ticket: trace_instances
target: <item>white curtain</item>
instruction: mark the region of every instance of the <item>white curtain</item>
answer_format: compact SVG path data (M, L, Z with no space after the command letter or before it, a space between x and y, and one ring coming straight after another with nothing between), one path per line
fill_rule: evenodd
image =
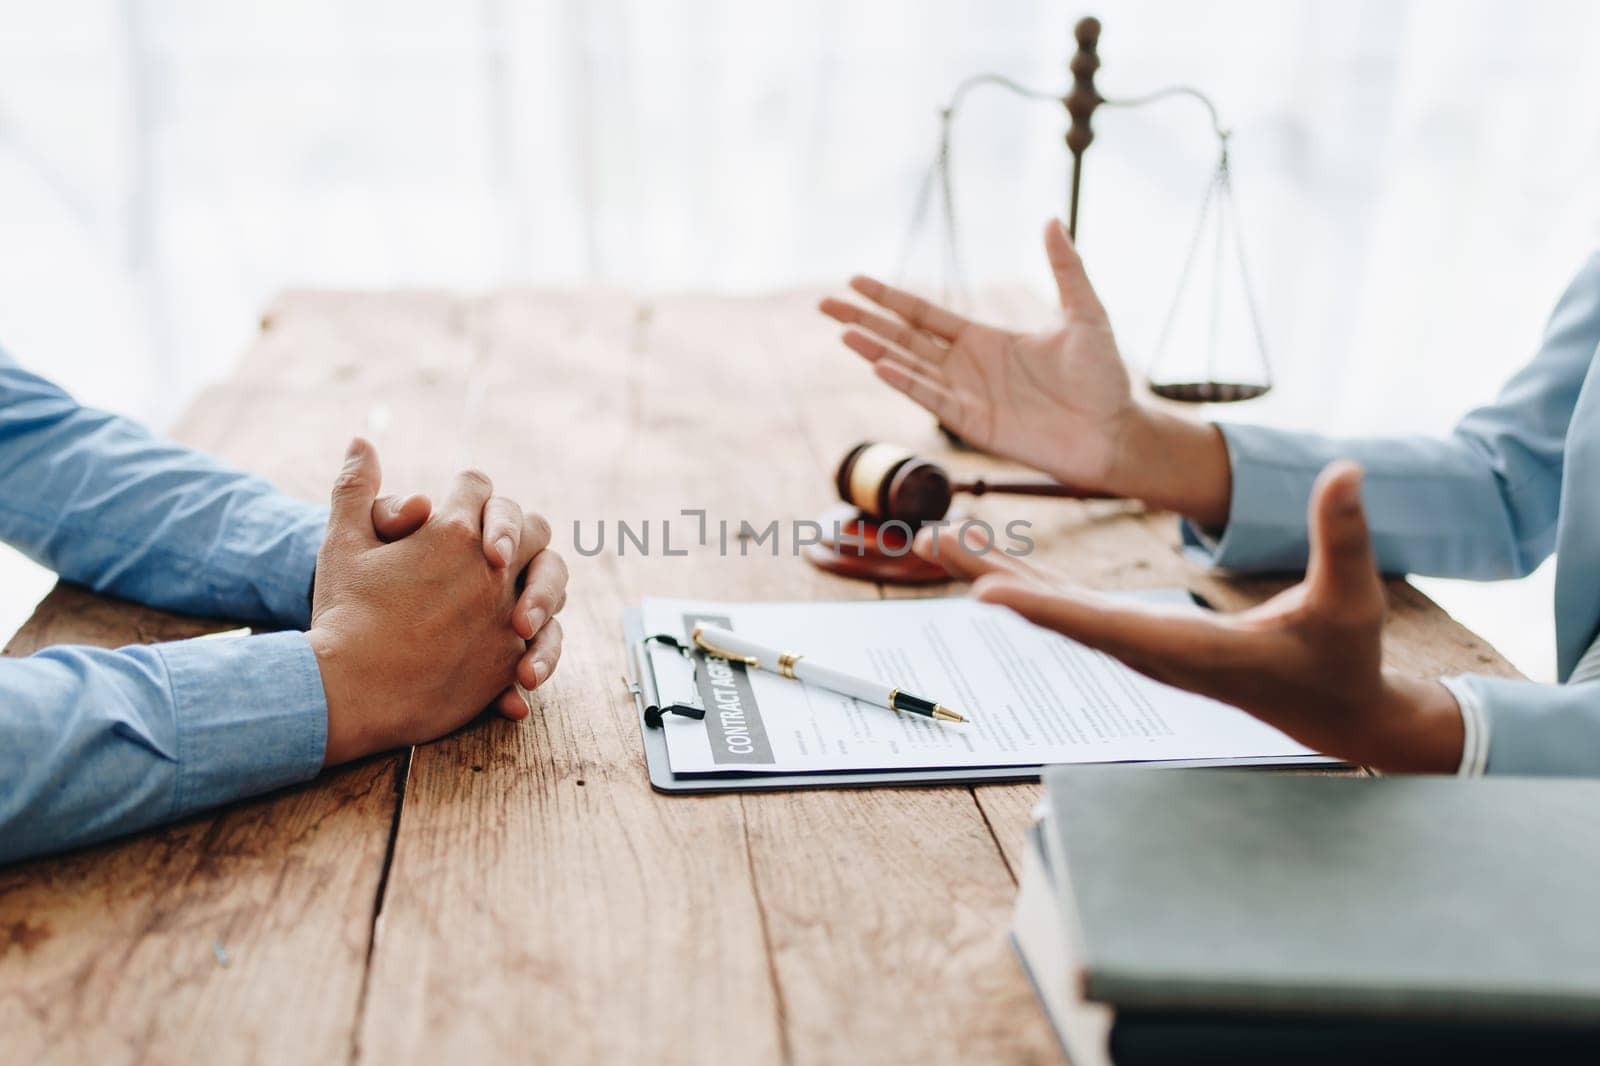
M649 0L277 0L70 0L49 4L0 0L0 344L96 400L165 424L202 384L227 372L269 294L285 285L487 287L511 281L745 290L837 282L855 270L893 271L937 132L937 110L963 76L991 70L1048 90L1064 89L1075 9L1057 2ZM1340 432L1440 431L1528 356L1561 282L1600 239L1600 8L1588 3L1100 0L1104 93L1123 97L1179 81L1206 89L1231 128L1237 200L1278 389L1231 415ZM1101 111L1086 166L1080 242L1132 360L1148 357L1176 282L1216 150L1202 111L1180 99L1136 111ZM1038 244L1041 220L1064 209L1063 112L980 89L956 122L954 172L965 272L972 283L1023 280L1049 293ZM1545 633L1510 648L1524 667L1548 672ZM1526 624L1545 625L1547 592L1516 591ZM942 266L930 240L911 264L911 279L937 280Z

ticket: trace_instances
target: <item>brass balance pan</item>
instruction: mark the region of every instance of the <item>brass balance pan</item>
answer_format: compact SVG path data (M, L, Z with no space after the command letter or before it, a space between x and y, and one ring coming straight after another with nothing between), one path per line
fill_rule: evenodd
M1270 384L1207 382L1149 384L1149 389L1154 394L1170 400L1187 403L1223 403L1238 402L1257 398L1270 390Z

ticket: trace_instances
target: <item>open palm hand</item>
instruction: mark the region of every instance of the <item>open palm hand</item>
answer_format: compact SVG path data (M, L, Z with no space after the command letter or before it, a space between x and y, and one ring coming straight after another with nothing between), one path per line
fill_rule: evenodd
M1065 318L1060 329L1026 334L976 322L870 277L854 277L850 287L896 317L831 298L822 302L822 312L851 327L842 338L849 347L873 364L876 375L936 415L942 423L976 447L1035 466L1066 482L1090 488L1107 487L1124 438L1137 410L1106 312L1096 296L1062 224L1053 220L1046 229L1045 242Z
M1151 678L1237 706L1309 747L1357 763L1395 771L1452 771L1459 765L1464 741L1460 709L1439 682L1400 675L1383 667L1381 648L1385 598L1361 501L1361 469L1351 461L1332 463L1317 480L1308 509L1310 555L1305 580L1254 608L1233 614L1139 604L1067 587L1006 554L963 547L959 531L948 527L919 532L915 550L973 584L978 599L1013 609L1031 621L1112 656Z

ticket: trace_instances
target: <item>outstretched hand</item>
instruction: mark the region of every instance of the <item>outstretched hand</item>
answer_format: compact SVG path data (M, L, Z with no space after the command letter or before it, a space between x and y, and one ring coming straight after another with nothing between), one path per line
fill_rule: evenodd
M875 375L934 414L941 422L977 448L1025 463L1086 491L1138 498L1213 526L1225 522L1232 487L1224 442L1215 428L1137 403L1107 315L1062 222L1053 219L1045 228L1045 246L1063 314L1060 328L1039 332L1021 332L979 323L870 277L853 277L851 287L887 314L833 298L822 300L821 312L848 326L842 341L872 365Z
M1353 763L1389 770L1453 772L1460 763L1463 740L1461 717L1452 695L1437 682L1402 677L1382 668L1381 646L1385 599L1361 505L1361 469L1354 463L1338 461L1323 471L1314 488L1309 509L1310 557L1305 580L1257 607L1233 614L1135 604L1060 587L1036 571L1001 553L974 554L962 548L949 528L919 535L915 550L971 582L977 599L1011 608L1033 622L1109 654L1154 679L1238 706L1307 746Z
M853 277L851 287L891 315L832 298L821 302L821 311L852 328L843 335L844 343L872 364L877 376L935 414L941 422L978 448L1027 463L1067 482L1093 488L1107 488L1119 442L1137 411L1107 315L1088 279L1081 260L1062 224L1053 219L1045 229L1045 245L1064 316L1060 329L1028 334L978 323L870 277Z

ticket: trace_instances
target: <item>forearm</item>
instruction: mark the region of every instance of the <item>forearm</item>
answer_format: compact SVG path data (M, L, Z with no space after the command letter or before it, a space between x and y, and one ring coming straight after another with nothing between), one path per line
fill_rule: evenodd
M308 624L311 582L325 521L325 510L285 497L260 478L232 470L202 454L158 438L127 419L81 407L60 389L0 358L0 537L72 582L158 607L301 628Z
M1132 421L1118 449L1119 458L1112 472L1109 487L1114 494L1141 500L1152 508L1181 514L1206 528L1222 528L1227 522L1232 494L1232 470L1226 442L1217 426L1144 406Z
M1215 565L1238 570L1300 570L1308 553L1307 506L1316 476L1335 459L1353 459L1365 468L1364 500L1378 565L1383 572L1494 579L1526 574L1548 552L1553 535L1553 508L1522 506L1524 496L1546 496L1555 488L1539 473L1512 485L1486 454L1469 439L1416 437L1341 439L1258 426L1203 424L1163 414L1141 435L1129 437L1127 472L1117 490L1189 517L1184 540L1208 554Z
M1367 752L1357 761L1378 770L1393 773L1456 773L1461 769L1466 736L1462 710L1451 692L1439 681L1402 676L1386 670L1382 686L1386 695L1381 716L1367 742Z
M316 660L303 633L284 633L245 638L200 640L111 650L62 646L0 666L0 862L87 844L189 815L212 806L307 779L321 770L326 744L327 713Z

